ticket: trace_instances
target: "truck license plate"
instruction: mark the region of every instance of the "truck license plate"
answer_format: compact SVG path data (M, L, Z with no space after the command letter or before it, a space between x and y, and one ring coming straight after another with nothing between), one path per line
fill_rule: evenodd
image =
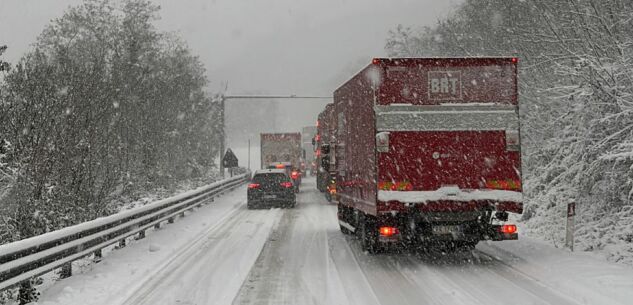
M460 233L461 231L461 226L457 225L447 225L445 226L433 226L432 229L432 233L436 235L445 235L449 234Z
M278 197L275 195L263 195L263 199L275 199Z

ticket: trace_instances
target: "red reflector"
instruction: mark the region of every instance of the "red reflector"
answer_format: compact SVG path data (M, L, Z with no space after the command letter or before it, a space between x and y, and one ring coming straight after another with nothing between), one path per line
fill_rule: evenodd
M394 227L380 227L379 230L380 235L383 236L387 236L387 237L399 234L399 232L398 228Z
M256 189L260 187L260 184L256 183L250 183L248 186L249 189Z
M281 185L282 186L286 188L290 188L294 186L293 185L292 182L282 182Z
M499 229L501 233L512 234L517 232L517 228L516 225L511 224L509 225L502 225Z

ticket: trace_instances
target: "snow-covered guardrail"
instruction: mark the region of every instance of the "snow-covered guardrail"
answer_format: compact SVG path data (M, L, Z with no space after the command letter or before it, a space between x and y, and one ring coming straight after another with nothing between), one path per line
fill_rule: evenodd
M94 254L97 258L101 258L101 249L115 243L124 246L126 238L136 234L142 239L145 235L145 230L153 226L158 228L163 221L173 222L174 217L203 204L207 200L222 193L233 189L244 183L248 178L250 174L243 174L208 185L176 196L151 203L144 206L128 210L106 217L100 218L62 229L0 246L0 291L21 284L27 283L32 278L47 273L56 268L65 267L69 268L71 262L80 258Z

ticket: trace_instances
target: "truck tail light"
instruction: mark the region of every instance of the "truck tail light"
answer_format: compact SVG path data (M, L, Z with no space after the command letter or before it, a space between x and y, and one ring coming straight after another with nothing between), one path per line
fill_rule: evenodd
M401 191L412 191L413 187L411 183L407 181L404 181L400 182L379 182L378 185L378 189L380 190Z
M278 169L284 169L285 167L285 165L283 164L277 164L274 166Z
M513 234L517 232L517 228L516 225L512 224L507 224L499 227L499 231L502 233L507 234Z
M283 182L282 181L281 186L287 188L291 188L293 187L293 183L291 182Z
M508 179L504 180L490 180L486 181L486 188L491 189L509 190L513 190L517 191L522 189L521 182L520 180L511 179Z
M519 131L517 130L506 130L505 132L506 148L507 151L519 151L520 149L520 140Z
M394 227L384 226L379 228L379 232L381 236L389 237L395 235L399 234L399 232L398 228Z
M248 189L258 189L260 186L260 184L258 183L251 183L248 185Z

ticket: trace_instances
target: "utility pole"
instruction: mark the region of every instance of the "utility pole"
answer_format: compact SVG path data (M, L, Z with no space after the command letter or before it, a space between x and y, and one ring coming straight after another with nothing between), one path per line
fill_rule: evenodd
M222 177L224 177L224 167L222 163L224 157L225 143L226 138L225 125L225 101L232 100L255 100L278 99L299 99L320 100L327 99L332 100L332 96L308 96L286 95L238 95L226 96L222 94L219 96L220 100L220 134L221 138L220 143L220 166L219 166ZM250 138L249 140L249 170L250 168Z
M223 177L224 179L224 168L223 163L225 144L225 98L222 94L220 97L220 134L221 132L220 148L219 152L220 156L219 163L219 167L222 179Z

